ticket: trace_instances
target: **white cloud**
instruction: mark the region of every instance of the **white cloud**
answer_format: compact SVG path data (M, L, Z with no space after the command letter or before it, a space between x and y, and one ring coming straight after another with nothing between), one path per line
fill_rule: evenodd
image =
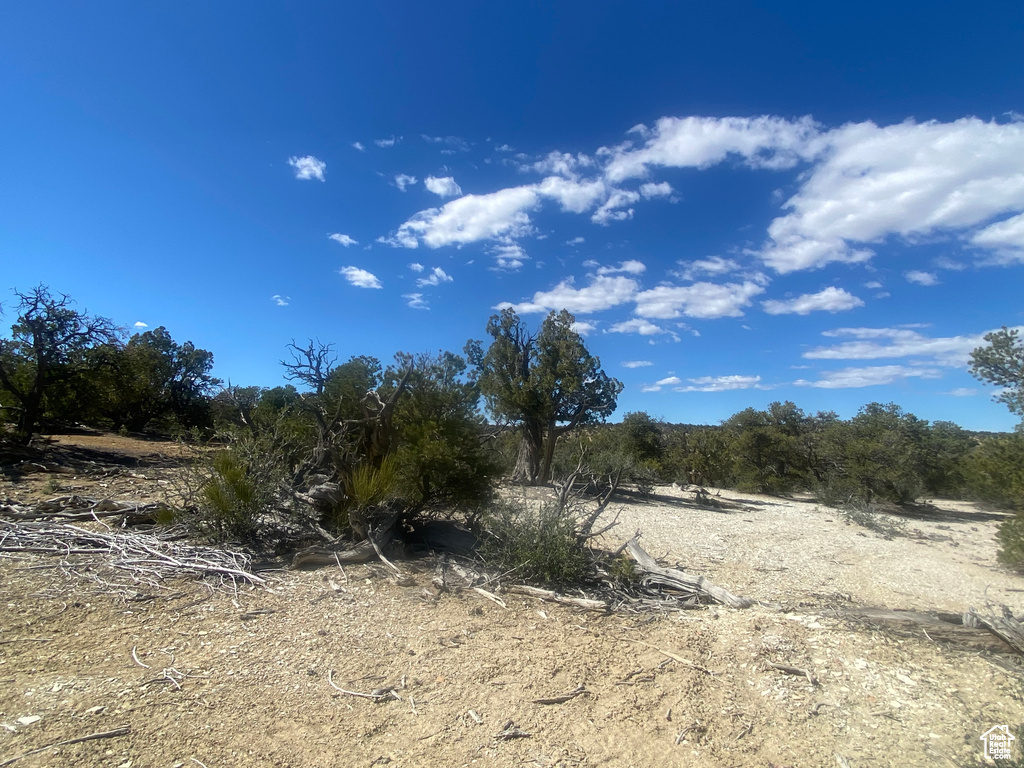
M392 137L385 139L378 139L374 140L374 144L379 147L384 148L389 148L394 146L397 142L401 140L401 137L396 139L393 135Z
M440 267L434 267L428 277L417 279L416 283L417 287L433 286L437 286L443 283L453 282L453 278L449 275Z
M566 241L566 245L573 246L579 245L585 243L585 238L581 236L578 236L570 240Z
M970 239L970 243L976 247L994 250L994 255L983 260L987 263L1010 264L1024 261L1024 213L987 226L978 232Z
M905 273L905 277L908 282L928 287L937 285L940 283L936 274L917 270L913 270Z
M417 309L429 310L429 303L423 298L423 294L419 293L410 293L408 294L403 294L402 297L407 300L407 305L412 308Z
M637 283L630 278L596 276L588 286L578 289L574 287L571 279L561 281L554 289L535 293L532 301L515 304L505 302L498 305L497 309L511 307L521 314L536 313L565 309L575 314L587 314L608 309L630 301L635 297L638 289Z
M502 144L495 147L495 151L500 152L506 153L515 151L515 148L507 144Z
M597 328L596 324L591 322L578 320L573 324L572 329L581 336L587 336Z
M456 136L430 136L422 133L421 136L426 142L434 144L443 144L455 150L465 152L470 151L471 147L464 139ZM454 154L454 152L442 150L443 154Z
M290 302L290 297L278 295L271 296L271 300L278 306L284 307L285 306L289 306Z
M679 334L671 330L663 328L647 320L640 318L634 318L612 325L607 331L611 333L635 333L641 336L650 336L664 334L668 334L676 341L680 340Z
M294 170L296 179L309 180L316 179L324 183L327 164L312 155L301 157L294 156L289 158L288 163Z
M984 344L984 333L947 337L928 337L914 330L906 328L840 328L822 334L834 338L852 337L854 341L845 341L833 346L819 347L804 352L802 356L806 359L862 360L911 357L922 358L935 365L954 367L966 366L972 350Z
M431 192L442 197L452 197L462 195L462 190L452 177L438 177L428 176L424 181L426 188Z
M635 148L629 143L611 149L603 148L598 153L609 158L605 171L607 177L614 182L647 175L651 167L706 168L735 156L754 168L788 168L817 154L821 147L817 125L808 117L793 121L771 116L753 118L665 117L658 120L652 130L640 125L631 130L644 140L643 147Z
M664 285L639 293L636 297L637 305L636 314L642 317L664 319L673 319L682 315L698 318L711 319L729 316L736 317L744 315L740 307L750 306L752 297L764 292L765 288L759 283L750 280L740 283L716 284L701 282L682 287Z
M672 376L656 381L655 386L661 387L664 386L670 386L677 385L682 383L682 379L676 376Z
M582 213L590 209L602 198L608 193L604 181L598 180L581 182L573 179L568 179L557 176L549 176L533 187L540 195L558 201L563 212Z
M415 272L420 273L424 271L424 267L421 263L409 263L408 267L411 271Z
M661 197L666 197L672 195L674 191L670 183L666 182L656 183L651 182L642 184L639 188L639 192L644 199L651 199Z
M676 387L674 391L683 392L714 392L753 389L770 389L770 387L761 384L761 376L728 375L715 377L703 377L688 379L689 385L682 387Z
M363 288L380 289L383 287L379 279L371 273L363 269L352 266L347 266L340 269L339 273L344 276L349 283L357 287Z
M683 280L691 281L702 275L717 276L731 273L740 270L740 265L733 260L717 256L713 256L707 259L688 262L682 261L678 262L681 269L671 273Z
M420 242L433 249L449 245L460 245L490 239L508 239L524 236L532 231L531 221L527 213L538 205L538 194L532 186L506 188L486 195L466 195L446 203L442 208L431 208L418 213L400 226L398 232L386 241L393 245L415 249Z
M608 266L600 267L597 271L597 275L606 275L620 273L624 273L636 275L642 274L646 270L646 266L642 262L635 260L628 260L620 263L619 267L612 267Z
M634 214L634 210L631 206L640 200L640 194L633 191L617 189L612 189L606 201L595 211L591 218L592 222L603 225L608 225L610 221L621 221L631 219Z
M879 289L883 287L883 283L876 281L868 281L870 282L864 283L864 287L870 289Z
M970 397L978 394L978 390L974 388L961 387L959 388L955 388L947 392L939 393L955 397Z
M570 179L577 179L580 170L592 168L595 164L593 159L583 154L573 155L569 153L563 153L556 151L552 151L546 157L532 164L524 166L523 170L530 170L543 174L555 174Z
M826 149L796 194L784 205L789 212L770 223L769 240L759 254L769 266L781 273L820 267L830 262L864 262L874 254L860 245L881 242L893 234L912 241L916 238L960 232L989 222L994 217L1024 210L1024 124L999 124L968 117L949 123L910 121L882 128L870 122L846 125L822 135ZM1001 230L990 231L995 224L972 236L971 245L997 249L1006 245Z
M134 323L133 327L137 329L148 328L148 324L145 323L141 321L138 321Z
M896 365L886 366L853 367L835 371L825 371L820 373L817 381L797 380L792 383L797 386L804 386L827 389L857 388L880 385L888 385L907 378L921 378L934 379L943 377L941 371L933 368L915 367Z
M407 187L417 183L417 177L405 174L398 174L394 176L394 184L400 191L405 192Z
M955 260L947 257L939 257L932 262L938 268L953 271L962 271L966 269L966 265L961 262Z
M358 241L346 234L334 233L328 235L329 239L347 247L358 244Z
M361 152L365 152L365 146L361 142L357 141L350 144L353 148Z
M864 302L859 298L841 288L829 287L815 294L805 294L791 300L770 300L762 302L762 306L767 314L774 315L791 314L806 315L814 311L828 311L833 313L864 306Z
M495 260L495 266L491 269L502 271L515 271L521 268L526 260L530 259L523 248L517 243L511 243L493 246L490 251Z
M653 365L653 361L640 360L636 361L627 361L622 363L622 366L626 368L632 369L644 367L648 367Z

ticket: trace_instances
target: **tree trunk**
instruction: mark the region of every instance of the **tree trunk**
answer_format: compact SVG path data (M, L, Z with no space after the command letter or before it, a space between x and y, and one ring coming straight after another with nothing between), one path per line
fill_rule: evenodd
M544 445L544 453L543 464L540 475L540 481L543 485L551 481L551 468L558 437L555 423L549 424L546 434L548 440Z
M531 486L537 484L541 468L542 430L538 425L528 424L523 426L522 438L516 463L513 473L513 480Z

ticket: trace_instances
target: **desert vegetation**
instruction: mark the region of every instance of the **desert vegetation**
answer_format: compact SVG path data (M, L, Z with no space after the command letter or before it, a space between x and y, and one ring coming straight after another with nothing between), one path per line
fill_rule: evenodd
M639 411L608 424L622 387L588 351L570 312L551 313L534 332L509 308L490 318L484 327L488 343L471 339L463 352L396 353L389 365L365 355L339 362L333 344L314 340L290 344L281 363L289 385L270 388L229 385L211 376L214 353L175 341L164 327L127 337L113 321L78 310L70 297L41 286L17 295L10 335L0 343L0 406L8 455L42 432L84 426L123 433L153 432L176 437L194 447L190 478L171 499L175 517L206 537L264 543L273 527L290 529L292 547L305 542L411 541L425 520L449 519L474 534L477 555L544 584L580 583L595 575L586 545L614 493L647 493L657 483L706 488L712 487L778 495L807 492L869 527L879 511L938 497L985 499L1017 513L1000 529L1003 561L1018 569L1024 565L1024 434L973 434L950 422L929 423L891 403L869 403L849 420L830 412L806 413L791 402L774 402L764 410L748 408L713 426L667 424ZM1003 329L972 354L972 373L1001 388L999 398L1015 413L1024 413L1024 349L1015 331ZM528 486L554 484L554 497L538 505L495 492L506 481Z

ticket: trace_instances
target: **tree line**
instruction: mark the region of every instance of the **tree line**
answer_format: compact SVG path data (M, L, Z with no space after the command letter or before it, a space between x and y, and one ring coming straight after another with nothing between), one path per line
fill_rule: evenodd
M978 435L949 422L928 423L892 404L870 403L845 421L832 412L806 413L791 402L775 402L762 411L749 407L716 426L672 425L640 412L608 425L622 387L587 349L570 312L551 312L534 332L509 308L488 319L485 342L472 339L461 353L397 354L389 365L365 355L339 362L332 344L290 344L281 365L290 384L273 388L226 386L212 376L213 354L189 342L177 343L163 327L129 336L111 321L76 309L71 298L42 286L17 295L16 317L8 338L0 339L0 412L6 441L25 443L41 430L74 424L131 432L148 431L218 437L226 449L219 454L196 504L225 528L249 526L283 487L317 511L319 526L360 535L382 503L415 512L457 504L467 509L487 503L495 480L503 475L525 484L541 484L572 476L598 494L631 485L642 491L660 482L778 494L809 491L828 504L889 502L902 505L924 497L981 497L1024 512L1024 434ZM1024 416L1024 346L1013 329L990 334L972 357L972 374L1001 388L999 397L1013 412ZM1020 558L1024 562L1024 521L1003 526L1021 532Z

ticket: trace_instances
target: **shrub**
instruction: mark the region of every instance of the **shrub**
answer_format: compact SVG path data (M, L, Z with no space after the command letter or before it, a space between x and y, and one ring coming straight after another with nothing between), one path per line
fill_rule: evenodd
M252 533L254 521L264 499L238 456L229 449L216 454L213 459L211 476L203 488L201 506L208 520L214 524L220 534L228 533L245 537Z
M588 574L589 561L577 535L577 519L567 508L549 503L533 508L524 502L498 502L491 506L481 517L479 521L482 557L488 565L503 571L515 571L518 578L556 586L582 582Z

